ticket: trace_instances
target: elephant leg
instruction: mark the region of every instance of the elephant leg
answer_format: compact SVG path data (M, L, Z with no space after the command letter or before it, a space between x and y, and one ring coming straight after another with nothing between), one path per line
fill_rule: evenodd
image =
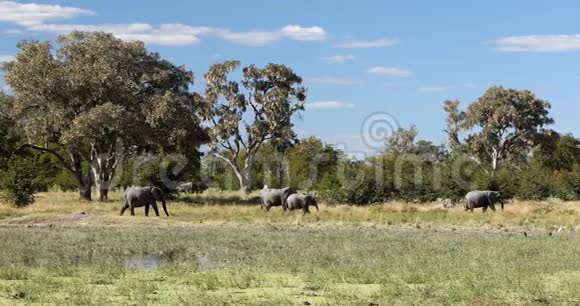
M130 206L131 216L135 216L135 213L134 206Z
M495 212L496 211L495 206L496 205L492 204L488 207L492 208L490 209Z
M123 206L120 213L120 216L123 216L124 213L127 208L127 206Z
M159 217L159 213L158 208L155 202L153 205L152 203L152 207L157 217Z
M308 214L310 213L309 210L308 205L303 205L303 212L304 214Z
M149 205L145 205L145 216L148 216L149 212Z
M484 207L483 205L483 212L481 213L485 213L488 207L486 204Z

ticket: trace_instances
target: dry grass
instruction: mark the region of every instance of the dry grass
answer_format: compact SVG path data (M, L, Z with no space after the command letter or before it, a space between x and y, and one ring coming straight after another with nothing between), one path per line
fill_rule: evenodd
M149 219L144 217L144 209L136 209L136 217L131 217L127 211L123 217L119 216L122 193L111 193L109 203L87 202L79 202L77 193L39 193L35 204L24 208L15 208L0 204L0 224L37 224L41 223L72 224L138 225L149 224L184 226L198 224L239 224L322 226L387 226L400 225L416 227L428 227L446 228L463 227L493 229L502 229L512 227L545 230L557 230L580 231L580 203L555 201L531 202L514 201L506 205L505 211L489 212L483 214L479 209L473 213L467 212L461 207L450 209L444 209L435 204L413 204L396 202L362 207L342 205L334 206L320 205L320 212L313 211L310 215L304 215L299 211L285 212L279 207L274 207L267 213L261 209L253 194L248 196L235 193L209 193L187 196L184 200L169 202L168 207L171 217L154 218L151 210ZM95 217L85 218L74 217L70 214L81 211L93 213Z

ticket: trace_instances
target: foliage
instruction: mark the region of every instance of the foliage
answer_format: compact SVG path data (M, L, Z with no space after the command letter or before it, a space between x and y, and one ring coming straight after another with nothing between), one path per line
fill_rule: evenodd
M206 82L205 101L208 103L206 117L212 126L210 133L210 146L213 154L227 163L235 173L242 191L249 192L252 186L252 171L255 161L256 153L264 142L270 139L289 140L296 138L291 121L292 116L297 112L304 109L303 105L306 98L306 89L301 86L302 79L285 65L269 64L261 69L253 65L243 68L242 80L238 82L229 79L229 74L236 70L240 64L238 61L227 61L221 64L214 64L204 76ZM243 166L238 164L238 160L243 154L244 158Z
M317 189L318 183L324 176L336 171L339 161L346 159L343 153L329 145L323 143L320 139L314 137L310 137L300 141L289 149L286 154L289 164L290 186L300 189Z
M491 87L479 98L468 106L466 111L458 111L458 101L444 101L444 109L448 114L446 131L451 145L456 146L465 143L468 149L475 156L491 165L492 173L496 170L501 162L510 158L514 161L523 158L534 146L538 145L544 133L544 127L554 122L548 115L550 103L538 98L530 90L522 90L508 89L501 87ZM469 133L463 142L459 139L461 131Z
M411 127L407 130L400 127L391 134L387 139L385 145L386 145L385 152L392 154L401 154L408 153L410 149L414 146L415 140L418 133L415 126L411 124Z
M8 162L3 177L0 178L0 192L4 201L10 204L20 207L28 205L33 203L35 190L33 180L36 174L36 168L34 164L34 160L30 157L13 156Z
M197 115L201 99L188 92L189 85L193 82L193 74L160 58L158 54L148 52L142 42L128 42L116 38L111 34L96 32L74 32L57 38L58 50L53 50L51 42L25 41L18 45L20 51L14 60L4 65L6 83L12 88L16 99L10 111L25 134L24 141L32 148L54 155L72 175L77 182L82 197L89 198L91 185L95 183L100 193L100 200L106 200L107 192L117 165L127 151L136 147L143 147L151 144L175 147L200 144L205 137Z

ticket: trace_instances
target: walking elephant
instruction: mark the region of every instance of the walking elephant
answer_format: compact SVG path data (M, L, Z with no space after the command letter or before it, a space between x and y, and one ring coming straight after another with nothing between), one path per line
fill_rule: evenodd
M285 211L287 206L286 201L289 195L297 193L295 192L297 191L290 187L279 189L271 189L267 187L269 186L264 186L260 193L261 205L261 209L266 209L267 212L273 206L282 206Z
M157 206L157 201L161 201L163 209L166 215L169 216L166 206L165 198L163 192L159 188L153 187L130 187L125 191L124 198L124 204L121 210L120 215L122 216L128 207L131 211L131 215L135 215L134 210L135 207L145 207L145 214L147 217L149 212L149 208L151 205L157 217L159 213Z
M495 203L499 202L501 205L502 212L504 208L504 203L501 198L501 193L497 191L471 191L465 195L465 210L471 210L472 213L474 208L483 208L484 213L488 207L495 211Z
M287 207L289 210L302 209L304 213L305 214L309 213L309 206L313 206L317 208L316 209L318 212L319 210L316 199L312 196L307 194L300 193L300 194L296 193L288 196L287 201Z

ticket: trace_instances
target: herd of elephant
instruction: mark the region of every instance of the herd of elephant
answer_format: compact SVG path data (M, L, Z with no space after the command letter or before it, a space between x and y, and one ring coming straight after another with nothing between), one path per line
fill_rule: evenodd
M278 189L272 189L265 186L260 192L261 208L267 211L274 206L282 206L284 211L301 209L305 214L309 213L309 206L314 206L318 212L319 208L316 198L312 195L301 193L290 187ZM157 201L161 201L163 209L166 215L169 216L166 205L166 201L163 193L159 188L153 187L129 187L124 194L124 203L120 213L122 217L126 209L130 209L131 215L135 215L134 209L138 207L145 207L145 216L148 216L150 207L152 207L156 215L159 216ZM504 206L500 191L471 191L465 195L465 210L470 210L472 213L474 208L482 208L484 213L489 208L495 211L495 204L500 203L503 212Z

